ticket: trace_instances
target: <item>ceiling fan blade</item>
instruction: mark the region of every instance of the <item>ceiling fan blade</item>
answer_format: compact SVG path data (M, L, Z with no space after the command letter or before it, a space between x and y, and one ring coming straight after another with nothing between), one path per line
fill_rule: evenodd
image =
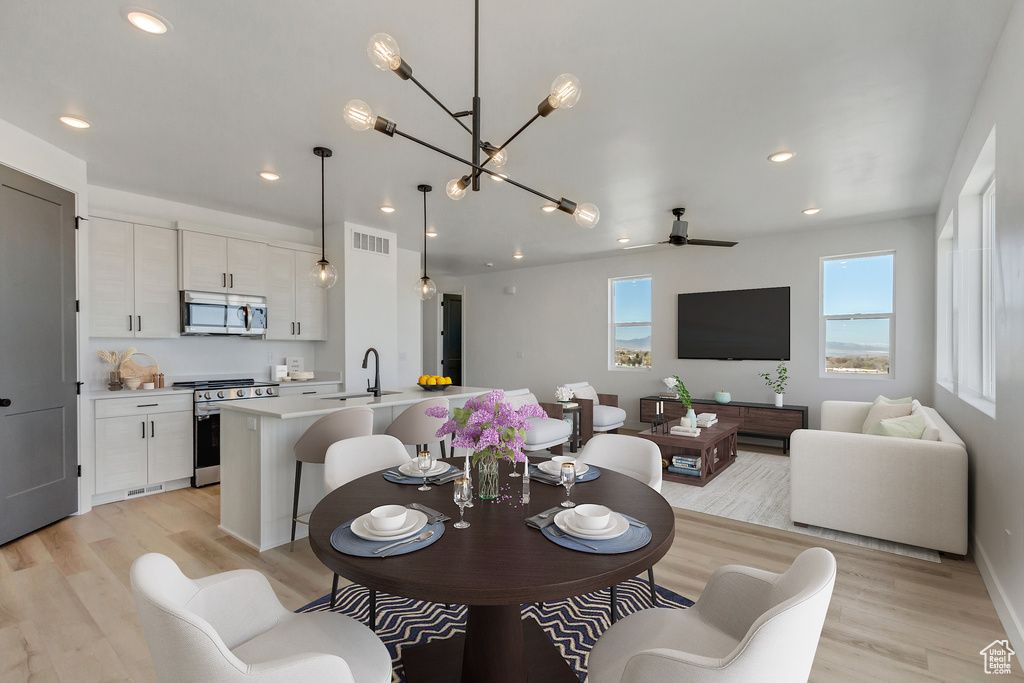
M710 240L696 239L688 239L686 244L690 245L699 246L731 247L736 245L738 242Z
M642 248L650 247L668 243L668 241L661 241L663 242L652 243L623 247L623 250L637 249Z

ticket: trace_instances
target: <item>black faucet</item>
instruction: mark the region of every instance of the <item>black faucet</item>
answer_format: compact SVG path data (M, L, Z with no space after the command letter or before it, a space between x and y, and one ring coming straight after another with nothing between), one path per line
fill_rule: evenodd
M366 351L362 364L362 368L367 368L368 360L371 351L374 355L375 359L375 383L371 387L367 379L368 384L367 391L377 397L381 396L379 355L376 349L372 347Z

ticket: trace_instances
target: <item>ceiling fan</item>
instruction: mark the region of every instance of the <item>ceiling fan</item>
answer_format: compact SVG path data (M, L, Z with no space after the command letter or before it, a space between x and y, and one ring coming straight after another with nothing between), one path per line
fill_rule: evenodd
M669 244L675 246L693 245L698 246L730 247L735 246L738 242L727 241L696 239L688 238L688 222L681 219L685 212L685 208L675 208L671 211L675 217L670 235L668 240L662 242L645 244L625 247L624 249L633 249L642 248L664 244Z

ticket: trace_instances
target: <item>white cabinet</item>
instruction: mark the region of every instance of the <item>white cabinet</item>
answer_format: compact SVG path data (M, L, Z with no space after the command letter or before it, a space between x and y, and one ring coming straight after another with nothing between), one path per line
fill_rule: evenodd
M92 217L89 222L90 294L90 337L150 338L176 337L179 333L179 298L177 284L177 236L174 230Z
M278 396L302 395L304 394L309 395L338 393L343 392L343 383L337 383L310 385L300 382L289 382L287 383L282 383L278 389Z
M148 397L141 393L138 398L105 399L96 401L96 461L95 494L101 494L192 477L193 470L193 425L191 392L181 396L166 396Z
M267 247L267 285L268 319L267 339L312 341L326 339L325 310L325 290L316 287L309 278L309 273L319 258L319 254L276 247Z
M190 291L221 292L260 296L266 295L266 253L267 245L257 242L185 230L180 232L181 252L181 289Z

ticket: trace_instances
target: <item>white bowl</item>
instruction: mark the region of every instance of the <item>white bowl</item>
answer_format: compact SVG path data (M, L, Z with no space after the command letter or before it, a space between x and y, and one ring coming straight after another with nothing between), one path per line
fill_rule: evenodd
M602 505L590 504L582 504L576 506L573 510L575 514L575 522L578 527L583 530L597 530L604 529L609 525L611 510L607 507Z
M131 376L123 378L124 383L127 388L131 390L138 389L142 382L141 378L136 376Z
M390 531L401 528L404 523L405 523L408 511L404 506L398 505L384 505L373 509L370 513L369 524L372 528L381 531Z
M145 382L141 385L143 389L154 389L155 387L155 383L153 382Z
M573 463L575 466L576 459L575 457L567 456L555 456L551 458L551 461L557 463L560 468L563 463Z

